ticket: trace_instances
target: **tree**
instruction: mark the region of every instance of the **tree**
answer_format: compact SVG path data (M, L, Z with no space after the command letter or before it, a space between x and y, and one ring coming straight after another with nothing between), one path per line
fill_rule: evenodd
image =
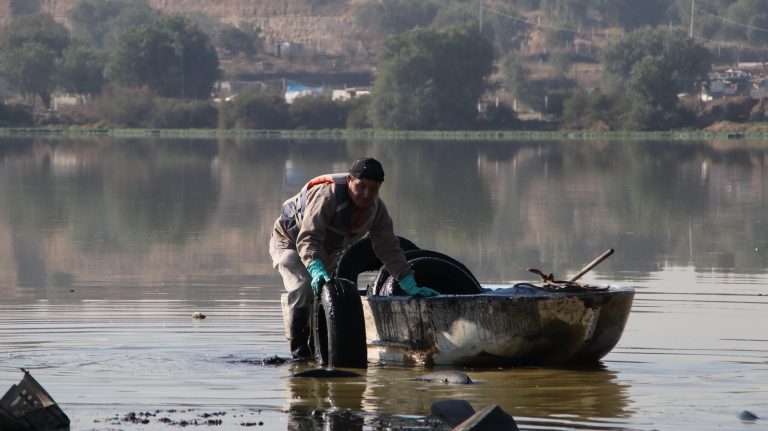
M245 29L232 26L226 26L218 31L217 40L217 45L225 52L234 56L241 54L248 56L252 56L258 53L260 44L259 35L261 31L260 28L254 25L244 25Z
M289 113L291 118L291 122L294 127L302 129L329 129L344 128L346 120L346 110L342 104L333 100L329 97L312 95L305 95L295 99L289 108Z
M18 91L26 97L33 95L39 96L47 109L50 105L51 92L54 88L55 61L69 44L69 37L67 29L53 20L50 16L42 14L33 14L16 18L0 36L0 73L7 81L10 87Z
M378 60L372 103L372 119L375 127L398 129L446 129L465 128L471 125L477 115L477 103L487 86L487 79L493 70L494 53L491 43L479 33L475 25L462 24L438 30L417 28L399 36L392 36L386 40Z
M233 97L233 100L225 102L221 105L219 116L219 128L254 129L280 129L286 127L289 122L288 106L283 95L273 89L255 85L247 88Z
M107 76L116 82L125 85L138 87L146 86L158 95L166 97L205 99L209 97L214 83L220 77L219 62L216 52L206 35L184 17L178 16L164 16L150 23L126 31L119 36L116 49L107 66Z
M67 15L72 26L73 36L86 42L98 48L105 48L109 49L114 45L117 32L121 29L140 26L150 21L154 13L145 0L79 0Z
M359 26L368 30L379 39L390 35L398 35L419 26L424 27L430 25L437 11L436 5L432 1L416 0L368 0L358 9L357 20Z
M59 88L68 92L84 96L100 93L105 83L104 72L106 61L101 51L83 46L71 46L63 52L62 57L58 58L56 62L56 81Z
M670 81L669 86L675 93L694 89L698 82L705 80L711 66L709 53L705 47L679 30L670 31L664 28L637 30L606 46L601 53L606 83L610 88L617 89L632 75L633 69L647 57L656 57L667 65L670 75L658 78Z

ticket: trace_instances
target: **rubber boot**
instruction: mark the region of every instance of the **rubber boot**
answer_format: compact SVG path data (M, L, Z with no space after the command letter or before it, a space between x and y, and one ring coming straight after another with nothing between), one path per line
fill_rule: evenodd
M290 325L290 337L289 341L292 358L296 360L304 360L313 358L309 345L310 337L310 331L309 322L310 312L309 308L298 308L292 310Z

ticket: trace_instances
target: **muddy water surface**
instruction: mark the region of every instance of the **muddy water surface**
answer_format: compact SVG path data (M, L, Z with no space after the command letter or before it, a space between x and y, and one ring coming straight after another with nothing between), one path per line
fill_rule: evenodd
M21 379L20 367L30 370L72 419L72 430L165 430L179 427L264 430L428 428L423 420L433 401L464 398L478 409L497 403L526 430L747 430L768 429L768 336L765 330L768 307L768 158L756 143L699 142L689 143L524 142L490 143L385 142L69 141L20 139L0 144L0 392ZM388 174L382 191L399 233L422 245L459 258L484 282L501 286L532 279L525 269L532 266L567 276L610 246L617 252L584 280L634 286L638 294L622 340L595 370L534 368L464 369L476 384L457 386L409 380L430 370L372 363L360 378L328 380L290 378L307 365L262 363L288 355L279 307L280 281L270 266L266 249L269 229L280 203L312 175L343 169L350 159L370 153L383 161ZM762 419L744 421L738 415L747 409Z

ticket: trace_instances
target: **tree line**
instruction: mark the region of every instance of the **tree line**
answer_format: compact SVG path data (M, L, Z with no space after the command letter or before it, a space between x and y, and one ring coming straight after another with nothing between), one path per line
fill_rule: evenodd
M681 104L678 94L695 91L705 80L711 67L711 55L699 39L689 37L684 31L660 27L640 27L603 46L597 59L604 74L600 89L584 90L564 72L552 77L534 77L523 54L512 49L528 32L523 22L505 28L500 20L515 16L493 13L479 27L474 3L391 0L365 2L358 11L358 18L384 37L378 52L372 96L341 102L315 96L303 96L287 105L281 89L255 85L218 104L211 102L212 87L222 76L219 53L248 55L259 49L259 29L251 24L215 28L203 18L158 15L143 1L119 0L80 0L70 14L72 31L39 12L18 17L0 35L0 73L10 87L29 100L38 99L47 109L56 90L78 95L85 103L62 114L44 115L38 124L76 124L118 127L209 128L272 128L501 129L541 127L542 123L522 123L513 108L503 101L490 102L501 88L521 102L555 119L543 127L655 130L701 126L699 107ZM598 7L606 15L618 2L498 1L511 14L538 7L578 23ZM30 124L36 120L23 108L0 107L0 125ZM566 52L554 52L546 60L551 63L563 62L562 71L571 63ZM681 3L655 0L671 12Z

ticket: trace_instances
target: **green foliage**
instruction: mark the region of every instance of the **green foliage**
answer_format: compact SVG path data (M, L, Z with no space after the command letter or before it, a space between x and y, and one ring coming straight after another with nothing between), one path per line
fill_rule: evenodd
M373 94L372 117L375 127L394 129L458 129L470 127L475 116L477 103L487 86L486 80L493 70L493 46L473 25L457 25L438 30L420 29L411 30L403 35L388 38L380 53Z
M55 86L53 80L55 56L55 52L40 43L34 42L26 42L16 48L2 51L2 63L0 63L0 72L7 81L10 87L18 91L25 96L36 95L40 96L45 107L49 107L51 98L50 94Z
M158 128L177 128L181 129L192 128L216 128L218 123L218 111L209 101L171 99L169 98L156 98L154 102L154 108L152 116L147 127Z
M357 22L360 27L368 29L369 34L377 38L383 38L387 36L401 34L416 27L425 27L430 25L437 12L437 6L432 1L426 0L369 0L359 7L357 15Z
M11 12L14 17L24 15L32 14L40 12L41 0L10 0L10 8Z
M482 128L492 130L504 130L513 129L518 125L516 112L509 106L503 103L499 103L498 106L495 104L488 106L485 111L480 115L479 124Z
M30 108L25 106L12 105L4 104L0 104L0 127L30 127L34 125L34 119Z
M279 129L287 127L289 123L288 106L282 94L273 89L254 85L235 95L233 100L222 103L219 114L219 128L252 129Z
M144 127L151 121L154 110L154 103L152 95L145 91L127 88L114 88L104 93L98 98L94 100L93 107L95 115L110 126L135 128Z
M207 36L188 20L180 16L164 16L148 24L127 30L120 35L116 49L107 66L107 76L119 84L138 87L145 86L162 97L171 97L205 99L209 98L214 82L220 77L219 62L216 53Z
M106 60L102 52L85 46L73 45L66 49L61 57L56 60L56 81L59 88L70 93L82 95L95 94L100 93L105 83L104 70L106 64Z
M349 129L367 129L372 128L372 122L369 113L372 99L370 95L361 95L346 102L347 111L346 126Z
M290 116L290 121L293 127L301 129L336 129L345 127L346 119L346 108L340 103L332 100L328 97L311 95L307 95L296 98L290 106L288 111Z
M69 44L69 37L67 29L53 20L50 16L41 14L24 15L16 19L5 29L0 37L0 75L5 78L11 88L19 92L25 96L36 95L40 96L44 106L49 107L51 98L50 94L55 86L54 77L56 59Z
M661 25L665 24L669 22L668 10L672 7L669 0L600 0L597 6L601 13L608 23L620 26L627 30L633 30L641 27ZM686 0L689 10L690 8L690 0ZM690 11L685 11L689 15Z
M252 56L258 53L260 45L259 35L261 31L256 25L245 25L244 28L230 26L226 26L219 30L216 39L217 46L229 55L236 56L242 54L248 56Z
M507 91L520 101L528 104L534 98L529 84L530 78L530 72L525 66L520 56L516 53L512 53L503 58L501 66L502 70L503 82L506 87Z
M591 2L590 0L541 0L540 3L542 9L548 14L550 18L556 21L564 21L579 24L583 24L587 22L588 11L588 7Z
M135 128L215 128L217 123L218 110L207 101L185 100L157 97L145 90L139 90L128 88L113 88L96 98L92 104L91 115L93 119L109 126Z
M613 89L621 87L623 82L632 77L634 68L648 57L657 57L656 65L660 67L664 64L664 72L671 72L666 76L657 73L656 78L669 81L664 87L673 88L675 93L696 88L697 83L707 78L710 67L710 59L708 51L699 43L680 31L670 31L663 28L637 30L606 46L601 53L605 79L608 86ZM643 66L648 72L649 64Z
M492 41L498 53L504 53L519 50L522 43L529 38L530 27L516 9L502 4L493 5L493 13L486 11L482 17L482 31L486 38ZM474 2L453 1L441 3L433 23L433 27L440 28L465 22L478 23L478 5Z
M691 113L677 106L665 108L655 105L633 92L622 92L606 93L600 92L588 93L583 90L577 90L563 101L563 116L566 127L577 129L619 130L635 130L639 131L668 130L692 124L693 120Z
M95 47L110 49L114 47L119 31L126 28L136 27L150 22L154 13L145 0L79 0L67 15L72 27L73 36Z

